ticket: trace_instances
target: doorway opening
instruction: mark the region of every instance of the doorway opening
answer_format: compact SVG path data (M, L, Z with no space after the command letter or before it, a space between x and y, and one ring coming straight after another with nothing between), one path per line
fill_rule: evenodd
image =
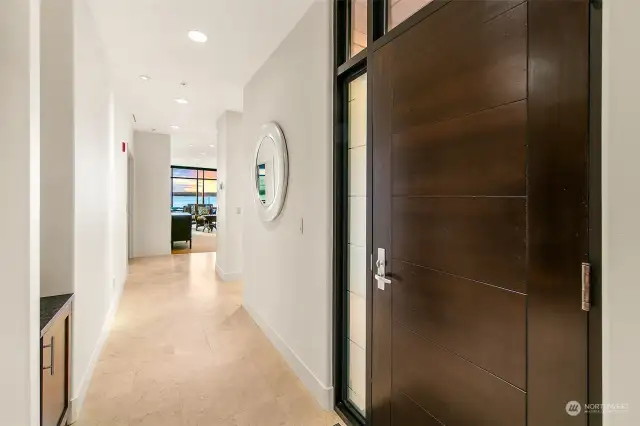
M178 254L216 252L217 216L217 170L191 167L171 166L171 232L172 254Z

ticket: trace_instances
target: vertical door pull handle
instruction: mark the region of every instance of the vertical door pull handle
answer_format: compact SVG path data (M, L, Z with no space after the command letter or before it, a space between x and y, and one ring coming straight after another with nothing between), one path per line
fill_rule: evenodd
M581 307L583 311L590 311L591 305L590 291L591 271L591 265L588 263L582 263L582 280Z
M55 344L54 336L51 336L50 344L49 345L45 345L44 344L43 349L48 348L50 348L50 365L42 368L44 369L42 370L50 370L50 375L53 376L54 374L54 355L55 349L54 342Z

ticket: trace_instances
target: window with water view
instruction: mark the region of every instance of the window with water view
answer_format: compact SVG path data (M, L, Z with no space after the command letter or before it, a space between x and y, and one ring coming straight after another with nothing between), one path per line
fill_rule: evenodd
M217 170L213 169L206 169L192 168L173 166L171 172L172 194L172 204L171 206L173 211L181 211L186 207L190 205L206 205L217 206Z

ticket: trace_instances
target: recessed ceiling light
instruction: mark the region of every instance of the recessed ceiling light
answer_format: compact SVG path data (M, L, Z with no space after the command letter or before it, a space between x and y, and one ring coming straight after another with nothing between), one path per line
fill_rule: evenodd
M206 42L208 39L207 35L199 31L193 30L188 32L188 36L191 40L195 42L202 43Z
M191 144L188 146L192 147L195 145Z
M177 130L180 129L180 126L176 125L171 125L171 127L170 125L171 129Z
M188 101L186 99L182 98L176 98L175 101L176 102L180 104L188 104Z
M147 75L140 75L139 78L145 81L151 80L151 77Z
M209 145L209 147L213 148L216 146L212 144L213 145Z

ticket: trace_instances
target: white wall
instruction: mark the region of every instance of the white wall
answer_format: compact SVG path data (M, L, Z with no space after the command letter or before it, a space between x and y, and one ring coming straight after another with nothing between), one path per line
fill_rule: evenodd
M177 157L173 156L171 159L171 165L178 166L189 167L204 168L217 169L219 166L219 161L217 157L213 154L210 153L206 156L200 156L199 158L187 157ZM209 146L206 150L211 151Z
M93 354L101 335L103 324L109 308L108 290L111 285L110 258L108 237L111 232L109 217L111 157L110 124L110 89L103 47L97 34L90 10L83 0L76 0L74 21L75 31L75 177L75 284L73 359L73 384L74 394L81 389L86 375L90 374Z
M112 90L103 43L97 31L91 10L84 0L74 0L74 129L75 133L74 156L74 275L74 289L72 403L72 419L78 415L96 363L110 326L110 319L115 312L126 274L126 247L122 242L122 211L125 198L122 194L122 187L126 186L126 154L119 152L121 139L126 141L131 132L124 107L117 102Z
M217 242L216 267L217 275L226 281L233 281L241 279L242 269L242 217L243 187L242 173L249 173L248 165L244 161L242 114L237 112L227 111L218 119L217 126L218 134L217 138L218 178Z
M74 73L73 0L51 0L41 3L41 180L41 294L44 297L74 292L74 136Z
M605 403L631 404L627 413L605 413L605 426L636 426L640 424L640 388L637 383L640 378L640 340L637 335L640 324L640 312L638 305L640 290L637 267L640 256L640 169L640 121L638 117L640 110L640 56L638 51L640 4L637 0L604 1L603 32L603 235L603 397Z
M332 119L331 2L315 2L294 29L245 87L243 120L245 130L243 159L236 173L245 181L241 189L244 198L243 231L245 306L292 366L301 379L325 408L333 406L332 363L332 195ZM249 172L261 124L274 120L280 124L287 140L290 164L290 178L287 199L281 215L275 222L266 224L261 222L255 209ZM304 217L304 235L299 229Z
M140 257L166 255L171 254L171 214L170 210L171 200L170 163L171 159L170 140L170 135L135 131L134 136L135 155L134 172L134 257Z
M41 183L40 142L40 1L10 1L0 3L0 123L5 133L3 154L0 158L0 178L5 182L4 195L17 209L1 208L2 240L0 251L3 297L0 308L0 331L6 350L0 354L0 375L3 385L0 389L0 410L3 414L3 424L34 426L39 425L39 404L40 346L39 337L41 184L43 210L50 215L43 219L43 227L61 228L43 234L43 287L45 295L69 291L75 291L73 338L72 407L77 411L108 330L108 314L113 313L126 272L126 249L118 240L123 226L116 219L122 212L122 187L126 187L126 173L120 173L127 156L116 157L120 144L132 132L125 108L118 104L112 96L103 48L90 12L83 0L73 0L74 16L71 22L71 3L57 0L47 3L44 12L42 78L44 84L42 127L45 143ZM48 285L55 280L64 281L64 288ZM55 262L65 263L62 268L53 268ZM72 52L70 41L75 36L76 42Z
M3 131L0 160L0 179L3 183L3 195L5 203L0 211L0 262L2 297L0 301L0 335L3 339L0 354L0 375L2 382L0 389L0 411L3 425L39 426L39 255L40 127L39 0L7 0L0 3L0 115L0 127Z
M190 132L187 128L174 130L171 135L171 164L175 166L210 168L215 169L218 165L216 153L217 143L216 137L208 133L194 132Z
M128 213L127 209L128 185L127 155L133 144L132 116L128 106L115 96L113 104L113 136L114 165L113 188L113 236L112 240L113 248L113 266L116 283L115 296L120 293L125 283L128 269ZM126 143L126 152L122 152L122 142Z

